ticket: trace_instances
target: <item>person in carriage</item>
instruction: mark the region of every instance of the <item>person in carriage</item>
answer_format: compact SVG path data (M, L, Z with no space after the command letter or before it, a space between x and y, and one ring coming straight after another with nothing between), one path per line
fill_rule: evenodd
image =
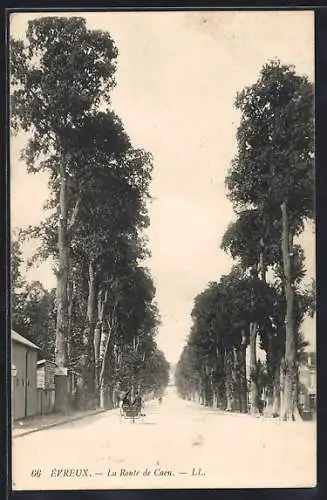
M125 406L129 406L131 401L130 400L130 391L127 391L122 400L122 404Z
M134 424L135 419L143 418L145 416L144 411L144 407L142 398L137 391L134 398L130 398L130 391L128 391L122 399L120 407L120 415L121 419L124 418L131 419Z
M138 413L142 414L143 407L143 403L142 398L139 393L140 392L136 392L136 394L134 400L132 404L136 409Z
M120 414L122 415L124 411L124 409L128 408L130 405L130 391L127 391L125 394L121 395L120 402L119 401Z

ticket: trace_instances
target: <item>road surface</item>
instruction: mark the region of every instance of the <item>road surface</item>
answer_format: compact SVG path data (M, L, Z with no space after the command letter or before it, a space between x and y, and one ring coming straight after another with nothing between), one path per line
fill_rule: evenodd
M179 399L172 388L171 387L161 406L156 402L147 402L145 421L137 421L134 425L129 421L120 421L119 412L114 410L14 439L13 444L13 488L19 490L100 489L196 488L281 487L311 487L316 485L316 463L315 424L311 422L284 423L273 419L256 418L246 415L224 413Z

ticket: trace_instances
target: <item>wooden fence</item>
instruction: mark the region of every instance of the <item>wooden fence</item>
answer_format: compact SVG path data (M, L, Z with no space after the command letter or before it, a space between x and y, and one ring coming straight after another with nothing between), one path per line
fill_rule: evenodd
M48 389L38 388L37 391L37 402L38 414L41 415L52 413L54 410L55 393L54 389Z

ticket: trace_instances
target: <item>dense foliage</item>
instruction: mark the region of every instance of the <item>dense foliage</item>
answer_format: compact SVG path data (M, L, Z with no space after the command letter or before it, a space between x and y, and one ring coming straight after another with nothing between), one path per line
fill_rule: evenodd
M46 205L48 214L38 226L26 228L23 238L36 238L40 245L31 265L50 257L54 258L57 281L55 312L55 343L44 352L56 361L58 367L74 369L81 377L79 400L81 405L113 405L120 388L128 386L134 391L138 387L144 392L162 391L167 383L169 367L155 341L160 318L155 303L155 287L148 271L141 263L149 253L143 231L149 226L148 205L150 201L149 188L153 166L151 154L143 150L134 148L122 123L110 106L110 94L113 87L118 52L108 32L88 30L84 18L47 17L29 22L25 41L11 41L11 114L13 130L25 130L30 135L22 156L31 174L43 170L49 173L49 199ZM65 381L56 377L56 410L62 410L69 404ZM13 291L14 324L23 333L19 308L22 302L26 309L28 299ZM30 312L31 332L39 328L39 319ZM14 282L20 257L17 251L12 263ZM33 300L41 302L41 296L36 294L34 285Z
M11 286L12 290L11 312L12 326L13 329L36 344L41 349L38 353L39 357L53 360L54 356L55 332L55 290L47 291L40 282L34 281L30 283L23 279L21 272L23 261L19 243L16 239L12 244L11 252L12 272Z
M301 328L305 316L315 314L315 287L306 289L302 283L306 275L304 251L295 240L305 228L305 222L314 218L314 172L313 165L314 151L313 90L308 78L296 75L294 68L271 60L262 69L257 81L237 95L235 105L242 115L237 133L237 154L232 163L226 179L227 194L233 204L238 219L227 228L220 247L238 261L228 276L223 276L218 283L211 283L195 300L192 329L177 368L178 389L181 395L189 398L200 397L204 404L215 404L225 409L247 411L248 394L251 412L256 413L262 410L262 396L268 403L265 412L285 420L297 418L298 364L305 344ZM265 369L257 359L257 342L266 353ZM249 370L245 377L245 350L248 345L250 354Z

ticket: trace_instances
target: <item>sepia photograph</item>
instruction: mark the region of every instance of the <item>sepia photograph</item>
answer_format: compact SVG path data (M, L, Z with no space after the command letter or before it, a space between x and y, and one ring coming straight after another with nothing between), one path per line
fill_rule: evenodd
M13 491L242 488L299 488L316 486L316 328L315 209L314 11L286 10L250 11L53 11L9 13L11 300L11 371L12 487Z

